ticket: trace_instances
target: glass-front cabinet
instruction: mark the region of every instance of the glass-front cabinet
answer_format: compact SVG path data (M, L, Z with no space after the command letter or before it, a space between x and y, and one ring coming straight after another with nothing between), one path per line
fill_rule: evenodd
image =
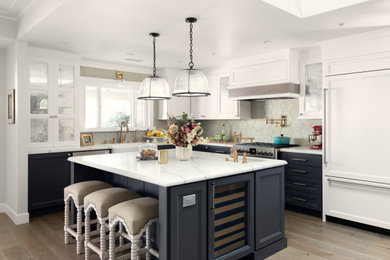
M300 88L301 90L300 101L299 118L304 119L322 119L322 62L311 62L306 62L303 64L301 64L301 84Z
M67 62L55 61L50 59L36 58L30 59L30 76L29 97L30 117L29 121L30 129L29 137L30 143L30 148L56 146L70 146L78 144L78 133L76 114L76 86L79 70L77 64Z
M244 174L242 175L209 181L209 205L211 205L209 213L209 251L209 259L216 259L220 260L235 259L248 255L253 251L254 231L253 221L254 217L253 201L254 195L254 179L253 174Z

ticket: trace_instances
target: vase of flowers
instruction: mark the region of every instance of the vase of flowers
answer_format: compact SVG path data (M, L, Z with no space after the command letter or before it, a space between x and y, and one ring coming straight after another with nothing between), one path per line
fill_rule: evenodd
M176 145L176 157L178 160L185 161L190 159L192 154L192 147L201 143L207 142L208 140L202 137L203 130L201 124L189 119L187 114L183 113L182 117L178 118L173 116L169 116L168 122L169 128L168 132L166 133L169 143Z

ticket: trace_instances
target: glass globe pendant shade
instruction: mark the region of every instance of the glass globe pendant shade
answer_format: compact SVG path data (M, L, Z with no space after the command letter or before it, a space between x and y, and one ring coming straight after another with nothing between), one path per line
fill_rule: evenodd
M165 79L161 78L156 75L156 37L159 37L160 34L154 32L149 34L153 39L153 75L145 78L141 84L140 90L140 94L137 99L148 100L166 100L171 98L168 84Z
M175 90L172 96L185 97L197 97L206 96L210 95L209 90L208 81L206 76L201 70L193 69L187 69L180 72L177 76L175 82Z
M140 90L140 94L137 99L150 100L162 100L169 99L171 98L168 84L167 84L166 80L160 77L156 76L152 76L145 78L141 84Z
M202 71L192 68L194 67L193 56L193 23L197 23L197 18L192 17L188 17L185 21L190 24L190 47L189 51L190 57L189 68L182 71L176 76L174 91L173 96L182 97L197 97L208 96L210 95L207 77L205 75Z

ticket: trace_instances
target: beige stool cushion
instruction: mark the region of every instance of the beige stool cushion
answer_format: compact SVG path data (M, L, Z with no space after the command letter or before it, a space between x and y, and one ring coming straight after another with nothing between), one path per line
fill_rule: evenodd
M70 185L64 188L64 200L69 194L73 194L74 198L74 203L78 206L83 205L84 200L85 196L86 196L91 193L100 190L110 188L113 186L109 184L101 181L87 181L85 182L81 182Z
M93 204L95 207L97 212L96 213L100 218L104 218L108 216L108 209L113 206L119 203L124 201L136 199L141 197L140 195L130 190L122 188L116 187L97 191L92 193L88 195L84 198L84 205L86 208L88 204Z
M147 197L137 199L123 202L109 208L109 220L110 222L117 216L123 219L131 234L131 235L135 235L139 234L141 230L147 223L150 219L158 218L159 214L159 204L158 200L153 198Z

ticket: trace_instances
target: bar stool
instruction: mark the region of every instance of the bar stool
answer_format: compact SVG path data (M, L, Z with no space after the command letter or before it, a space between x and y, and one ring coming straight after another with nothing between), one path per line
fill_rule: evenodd
M113 206L124 201L136 199L142 197L134 192L130 190L116 187L102 190L94 192L88 195L84 198L85 224L85 259L90 259L90 248L99 255L100 259L106 258L107 252L106 239L107 226L106 222L108 219L108 209ZM90 215L93 209L97 215L98 223L100 226L100 237L91 240L91 230ZM100 248L93 243L98 243L100 239ZM120 232L122 231L122 227L120 225Z
M84 205L84 197L93 192L104 189L112 187L110 184L100 181L88 181L84 182L81 182L70 185L64 188L64 202L65 206L64 211L64 240L65 244L69 244L69 235L72 235L76 240L76 250L77 254L81 254L82 244L84 237L82 234L82 227L84 224L82 220L82 212ZM69 210L70 200L73 200L75 206L77 210L77 215L76 224L70 224L70 214ZM76 228L76 231L73 229Z
M121 255L118 259L124 259L139 260L141 259L141 255L146 254L146 260L150 260L152 255L159 258L159 252L156 250L151 248L151 242L150 227L154 222L158 221L159 213L159 204L158 200L150 197L141 198L123 202L109 208L109 227L110 231L109 238L109 260L114 260L116 252L120 251L124 245L120 245L116 248L115 237L116 235L115 230L116 224L124 225L126 233L122 232L118 234L131 242L131 252L127 254ZM141 240L143 233L146 233L146 240L144 248L140 248Z

